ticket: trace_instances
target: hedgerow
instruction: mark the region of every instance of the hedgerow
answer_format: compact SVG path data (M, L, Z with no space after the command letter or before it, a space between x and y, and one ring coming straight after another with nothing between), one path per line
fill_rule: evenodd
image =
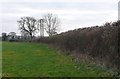
M77 52L78 55L85 54L88 56L93 57L91 58L96 59L102 62L101 65L103 64L104 65L107 67L115 68L120 71L120 50L119 52L120 48L120 21L115 22L105 23L104 25L100 26L89 27L85 28L81 28L62 33L54 36L41 38L38 40L41 42L51 44L60 48L60 49L70 51L71 54L74 53L73 51Z

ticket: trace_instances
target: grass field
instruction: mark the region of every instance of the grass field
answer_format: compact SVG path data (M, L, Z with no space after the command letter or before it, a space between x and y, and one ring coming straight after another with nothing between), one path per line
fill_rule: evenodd
M2 42L0 42L0 79L2 76Z
M90 77L95 77L108 74L107 71L106 71L99 67L93 66L89 67L85 64L79 64L79 68L80 69L76 68L76 63L73 62L70 57L63 55L55 50L54 50L50 48L46 45L44 44L26 43L17 43L11 42L13 43L7 42L3 42L2 45L2 70L2 76L5 77L82 77L86 76L87 77L92 76Z

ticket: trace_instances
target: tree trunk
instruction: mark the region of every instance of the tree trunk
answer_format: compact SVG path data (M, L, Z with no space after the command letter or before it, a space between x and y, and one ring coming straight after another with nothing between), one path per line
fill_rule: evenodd
M30 35L31 39L33 39L33 36L31 32Z

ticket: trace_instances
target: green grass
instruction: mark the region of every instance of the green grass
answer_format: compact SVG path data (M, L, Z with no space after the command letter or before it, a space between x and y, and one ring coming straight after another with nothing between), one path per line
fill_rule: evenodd
M2 76L2 42L0 42L0 79Z
M99 67L93 66L89 67L85 64L81 63L78 65L77 66L79 66L79 68L76 68L76 64L72 60L71 62L71 58L60 53L55 50L54 50L50 48L46 45L44 44L26 43L17 43L3 42L2 45L3 46L2 49L2 76L5 77L82 77L86 76L87 77L91 76L92 77L96 77L101 75L105 75L108 74L107 71L106 71Z

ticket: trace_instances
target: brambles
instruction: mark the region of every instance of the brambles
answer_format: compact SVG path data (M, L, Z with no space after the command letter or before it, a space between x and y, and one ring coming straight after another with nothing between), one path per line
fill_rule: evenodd
M75 52L74 51L78 52L78 55L83 54L85 54L93 58L94 59L96 59L102 62L104 65L105 66L109 68L110 66L110 68L114 68L118 69L119 72L120 68L120 63L119 65L120 59L120 54L119 50L120 46L119 40L120 42L120 35L119 37L120 29L120 21L116 21L118 22L108 23L107 23L102 26L98 26L85 28L81 28L76 30L73 30L63 33L50 37L41 38L40 41L40 42L49 43L47 44L52 44L62 49L62 50L66 50L71 52L71 54Z

